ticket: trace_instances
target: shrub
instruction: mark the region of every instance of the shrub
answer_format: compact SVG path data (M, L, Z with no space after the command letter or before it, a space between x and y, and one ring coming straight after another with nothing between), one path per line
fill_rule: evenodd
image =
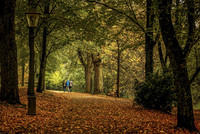
M136 85L136 89L135 100L138 104L142 105L147 108L160 110L164 112L170 112L172 108L172 103L174 99L175 95L174 91L172 90L173 88L173 78L171 74L166 72L160 75L157 73L151 76L150 76L148 80L144 82L142 82Z

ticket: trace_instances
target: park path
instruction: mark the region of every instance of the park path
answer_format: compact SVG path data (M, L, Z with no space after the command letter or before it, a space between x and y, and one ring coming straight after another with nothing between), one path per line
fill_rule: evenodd
M60 91L55 91L49 90L42 93L36 93L37 111L37 115L35 116L26 115L27 111L27 106L24 107L19 105L0 104L0 133L35 133L42 134L55 133L60 134L67 133L65 134L76 133L89 133L93 134L104 133L152 133L190 133L186 130L177 130L173 128L176 126L176 116L174 115L166 114L158 111L145 109L137 105L132 105L132 100L128 99L119 98L111 97L103 95L94 95L83 93L77 93L71 92L71 93ZM21 102L27 105L27 97L25 89L20 89L20 98ZM195 121L196 125L199 130L200 123L199 121Z

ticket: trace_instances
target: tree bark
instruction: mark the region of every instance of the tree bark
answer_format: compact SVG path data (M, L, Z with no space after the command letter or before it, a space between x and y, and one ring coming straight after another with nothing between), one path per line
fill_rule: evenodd
M193 107L192 102L190 86L187 69L186 59L183 54L183 52L177 40L173 26L171 18L171 10L172 0L158 0L159 4L158 6L159 12L159 22L163 39L168 53L173 71L174 77L175 87L177 91L177 104L178 102L177 109L177 118L178 122L177 123L177 127L185 128L191 131L195 131L196 129L194 123Z
M159 56L162 68L163 70L166 66L165 60L164 60L161 46L161 42L158 43L158 48Z
M194 17L195 13L194 6L195 8L194 0L187 0L186 2L187 6L187 10L188 8L187 12L188 28L188 36L186 44L183 51L184 57L186 57L187 58L189 54L192 49L192 48L195 44L195 32L196 28L195 23L195 19Z
M118 47L118 51L117 64L117 92L116 90L117 94L117 97L120 97L120 92L119 94L120 88L119 90L120 84L120 46L118 42L117 43Z
M15 20L14 22L15 14L16 0L1 0L0 3L0 35L1 63L1 81L0 100L2 101L6 101L9 103L13 104L20 103L18 89L18 78L17 59L17 48L15 40Z
M45 90L45 72L47 60L47 35L48 30L47 26L48 24L47 20L45 20L45 26L43 30L43 39L42 54L40 68L40 72L38 82L37 90L35 91L40 92L41 92ZM47 18L44 19L49 19L48 18L49 16L49 12L50 0L47 0L45 4L44 13L46 16L47 14Z
M86 60L85 59L83 56L82 52L80 48L78 48L77 53L78 53L78 57L79 57L81 63L85 70L85 80L86 86L84 92L88 93L92 93L92 55L91 53L87 53Z
M43 92L45 89L45 74L46 62L46 58L42 58L40 68L39 78L38 81L37 90L35 91L39 92Z
M92 58L90 53L88 53L87 56L87 62L85 70L85 75L86 85L85 92L90 93L92 88L92 82L91 84L92 74Z
M25 68L25 64L23 59L22 62L22 71L21 69L22 73L21 78L22 76L21 81L21 86L24 86L24 78Z
M102 67L101 59L98 54L95 58L94 63L94 94L98 94L102 93L103 83Z
M153 22L154 18L153 7L153 1L151 0L147 0L147 12L146 10L147 16L146 28L145 39L145 49L146 55L145 70L145 78L148 79L149 75L153 74L153 49L154 45L153 36Z

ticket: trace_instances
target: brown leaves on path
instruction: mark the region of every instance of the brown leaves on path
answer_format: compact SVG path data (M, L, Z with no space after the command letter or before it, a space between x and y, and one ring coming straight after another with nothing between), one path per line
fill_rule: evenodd
M36 93L37 115L35 116L26 115L27 113L27 101L26 88L20 88L20 99L23 104L26 104L26 106L18 105L12 105L5 103L0 103L0 133L36 133L40 134L53 133L97 133L145 133L151 134L160 133L166 134L171 133L175 133L179 134L184 133L191 133L186 130L178 129L174 129L176 125L176 116L152 110L148 110L136 105L133 108L132 104L132 100L119 98L115 98L101 95L95 95L80 93L71 93L55 91L46 91L43 93ZM198 118L195 122L197 129L200 130L200 122ZM199 115L199 111L195 111L195 115Z

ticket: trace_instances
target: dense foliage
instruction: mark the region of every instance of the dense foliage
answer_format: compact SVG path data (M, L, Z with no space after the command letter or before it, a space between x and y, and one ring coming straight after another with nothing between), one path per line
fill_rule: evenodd
M171 112L172 107L172 103L175 97L175 94L173 90L173 79L171 74L170 73L166 73L158 74L160 73L155 73L155 74L150 76L145 82L142 82L136 85L136 89L135 100L138 104L140 104L147 108L155 109L160 110L166 112Z

